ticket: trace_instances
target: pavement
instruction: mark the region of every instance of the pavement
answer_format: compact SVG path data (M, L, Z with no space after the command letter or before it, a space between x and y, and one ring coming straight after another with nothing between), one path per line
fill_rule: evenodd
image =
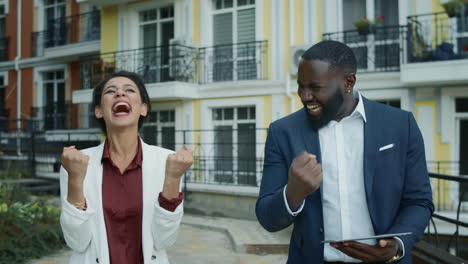
M281 231L273 233L269 233L260 226L257 221L218 217L202 216L189 214L185 214L183 218L178 238L174 246L167 250L171 264L199 264L212 263L235 264L267 264L286 263L287 259L287 252L290 236L292 231L291 227ZM63 250L53 255L44 257L30 262L29 264L66 264L71 254L71 250Z

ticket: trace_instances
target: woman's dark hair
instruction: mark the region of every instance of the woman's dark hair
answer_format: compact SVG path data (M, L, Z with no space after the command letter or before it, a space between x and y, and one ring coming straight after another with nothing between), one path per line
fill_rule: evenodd
M138 123L138 130L141 128L144 121L151 111L151 105L148 93L142 78L137 74L132 72L124 71L120 71L112 74L101 81L98 84L93 91L93 100L92 102L94 111L95 107L100 105L102 96L103 90L107 82L113 78L118 77L124 77L129 79L133 81L137 86L139 90L142 102L147 105L147 116L140 116ZM106 134L106 126L105 122L103 118L96 119L102 131Z

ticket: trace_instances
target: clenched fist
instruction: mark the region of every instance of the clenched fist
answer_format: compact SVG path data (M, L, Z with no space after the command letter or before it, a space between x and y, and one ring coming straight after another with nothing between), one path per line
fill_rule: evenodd
M64 168L68 173L68 179L69 183L79 185L83 184L87 169L88 165L89 157L78 150L73 146L68 147L64 147L61 157L61 161Z
M179 180L183 175L193 163L193 153L191 149L184 145L183 149L178 151L175 153L168 155L166 163L166 177L168 177Z
M302 152L294 159L289 170L288 183L286 191L286 196L290 207L293 211L297 210L307 196L319 189L322 178L322 170L321 166L317 161L315 155L306 152Z

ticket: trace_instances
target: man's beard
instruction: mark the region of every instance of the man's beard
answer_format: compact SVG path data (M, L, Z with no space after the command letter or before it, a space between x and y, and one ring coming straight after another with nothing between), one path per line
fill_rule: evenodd
M321 118L315 119L308 113L307 105L308 103L312 103L314 101L311 101L303 102L306 111L311 124L314 129L317 130L326 125L337 116L339 109L342 105L344 101L343 95L341 93L339 89L338 89L334 95L324 104L322 105L323 109Z

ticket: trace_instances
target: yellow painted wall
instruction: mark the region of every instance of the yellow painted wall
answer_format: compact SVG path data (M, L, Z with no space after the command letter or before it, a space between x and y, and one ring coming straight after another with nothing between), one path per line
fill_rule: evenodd
M294 17L294 45L297 45L304 44L304 20L303 13L304 15L303 8L303 1L291 0L289 1L295 1L293 2L294 6L294 13L293 11ZM305 30L312 30L314 29L308 28ZM305 25L309 27L313 25Z
M436 17L433 17L432 26L431 28L432 32L432 36L434 36L432 39L432 47L436 47L439 44L449 39L450 38L449 34L451 30L440 30L442 26L442 28L450 28L448 17L449 16L440 16ZM437 13L441 12L445 12L445 11L440 2L440 0L432 0L432 12ZM437 20L435 19L433 18L437 18Z
M199 46L200 42L200 0L192 0L192 7L193 7L192 11L192 15L193 19L192 23L193 29L192 27L193 37L193 43Z
M271 10L270 4L270 0L263 0L262 4L263 10L263 19L262 23L263 25L263 29L262 40L268 40L267 53L264 58L267 58L266 62L264 65L264 75L266 79L270 79L271 77L271 70L272 68L269 62L271 62L271 55L272 57L271 50L271 25L270 27L271 21L270 9Z
M281 1L282 5L283 14L284 20L284 38L283 40L285 49L284 50L283 58L284 60L284 68L286 72L290 72L290 66L289 62L290 54L290 36L289 23L290 19L289 12L289 1Z
M316 26L318 41L322 40L323 28L323 0L317 0Z
M201 100L197 99L196 99L192 101L192 105L193 109L192 111L193 115L192 114L193 126L193 130L200 130L201 128ZM193 151L195 156L199 156L201 155L200 150L200 140L201 142L200 136L200 132L195 131L193 135L193 147ZM201 167L199 158L193 163L195 181L196 180L200 180L201 178L201 170L197 168Z
M434 126L432 129L434 141L433 144L434 161L450 161L450 145L447 143L442 143L441 134L437 132L437 123L441 121L437 119L437 102L434 100L429 100L427 101L417 101L415 104L415 118L419 117L418 116L418 111L420 107L432 107L433 111ZM434 203L444 206L450 206L450 182L445 180L433 180L433 189ZM440 168L440 173L450 173L450 164L445 164L441 163Z
M267 96L263 96L263 128L267 128L272 121L272 96L270 95L265 95Z
M103 7L101 11L101 53L116 51L118 46L118 6L111 6L107 7Z

